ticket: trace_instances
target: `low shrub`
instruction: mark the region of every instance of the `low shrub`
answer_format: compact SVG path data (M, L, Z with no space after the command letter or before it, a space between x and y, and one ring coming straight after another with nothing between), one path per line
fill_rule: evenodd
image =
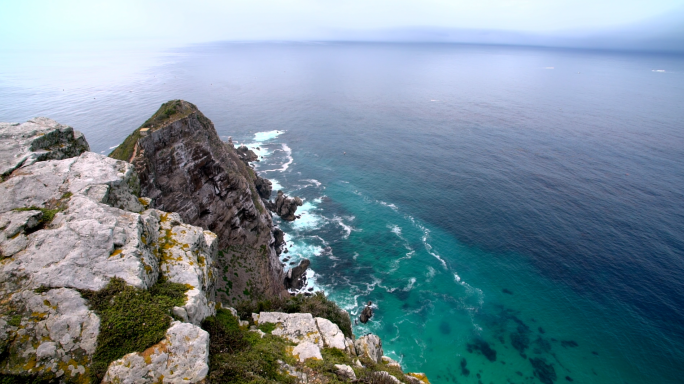
M241 329L236 318L228 311L224 309L218 309L216 316L210 317L203 321L202 326L210 335L210 364L209 383L294 383L294 378L280 373L278 360L291 364L295 363L293 358L287 354L286 347L292 344L281 338L269 335L262 338L256 333Z
M93 358L91 370L94 380L100 382L106 372L108 365L113 361L131 352L141 352L162 340L171 322L170 310L175 306L182 306L185 302L185 293L188 288L182 284L160 281L148 290L139 289L128 285L121 278L112 278L106 287L98 291L81 290L81 294L88 302L89 307L100 317L100 332L97 339L97 348Z

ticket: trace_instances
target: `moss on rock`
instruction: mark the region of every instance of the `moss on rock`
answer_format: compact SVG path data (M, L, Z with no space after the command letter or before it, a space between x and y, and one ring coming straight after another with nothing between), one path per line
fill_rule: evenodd
M92 374L97 382L101 381L110 363L132 352L141 352L162 340L171 322L170 310L175 306L182 306L185 302L185 294L187 287L182 284L160 281L148 290L139 289L128 285L121 278L112 278L106 287L98 291L81 290L82 296L87 300L90 307L100 318L100 330L97 340L97 348L93 358Z

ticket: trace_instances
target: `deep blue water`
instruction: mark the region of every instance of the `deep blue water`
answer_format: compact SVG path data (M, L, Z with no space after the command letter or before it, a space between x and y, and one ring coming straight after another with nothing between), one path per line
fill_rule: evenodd
M437 44L338 44L214 44L161 51L78 53L6 52L0 54L0 121L24 121L35 115L48 116L84 132L94 151L107 153L167 100L180 97L196 104L215 124L221 136L262 148L258 170L288 193L306 198L301 220L281 224L289 237L288 264L306 256L312 259L311 285L323 290L356 316L369 299L378 306L372 322L355 327L356 335L371 331L383 337L385 352L413 371L425 371L433 383L579 382L584 383L678 383L684 374L684 56Z

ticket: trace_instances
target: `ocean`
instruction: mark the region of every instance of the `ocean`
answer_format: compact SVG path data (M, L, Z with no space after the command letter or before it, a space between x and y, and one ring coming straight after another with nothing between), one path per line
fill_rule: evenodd
M371 300L376 313L370 322L353 326L356 336L371 332L382 337L385 354L401 362L405 370L425 372L432 383L682 383L684 372L684 55L520 47L437 44L315 43L216 43L161 50L144 49L53 52L0 52L0 121L22 122L35 116L48 116L85 133L93 151L107 154L167 100L180 98L192 102L213 121L222 139L249 145L261 157L255 169L287 194L302 197L301 218L291 223L276 221L286 233L288 251L280 256L289 267L304 257L311 259L308 285L325 293L357 318L365 303Z

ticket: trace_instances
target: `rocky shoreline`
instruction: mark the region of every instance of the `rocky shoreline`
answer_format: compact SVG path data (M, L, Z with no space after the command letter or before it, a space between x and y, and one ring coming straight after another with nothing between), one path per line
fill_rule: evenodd
M211 121L191 103L175 99L164 105L107 157L91 152L83 135L48 118L37 118L22 124L0 123L0 364L0 378L8 383L38 382L173 383L230 382L216 375L238 370L224 364L222 356L251 356L248 351L270 347L279 365L274 371L241 371L270 382L428 382L423 374L404 374L399 364L383 356L380 339L371 334L354 340L348 315L320 295L290 297L289 291L300 289L309 260L285 272L278 258L284 244L282 231L273 225L271 211L286 220L294 220L302 199L279 193L272 203L271 182L258 176L249 163L258 160L252 152L220 141ZM261 300L281 302L285 312L269 312ZM226 332L243 341L222 349ZM241 313L229 307L246 303L257 307ZM351 364L324 365L334 360ZM252 364L272 364L258 359Z

